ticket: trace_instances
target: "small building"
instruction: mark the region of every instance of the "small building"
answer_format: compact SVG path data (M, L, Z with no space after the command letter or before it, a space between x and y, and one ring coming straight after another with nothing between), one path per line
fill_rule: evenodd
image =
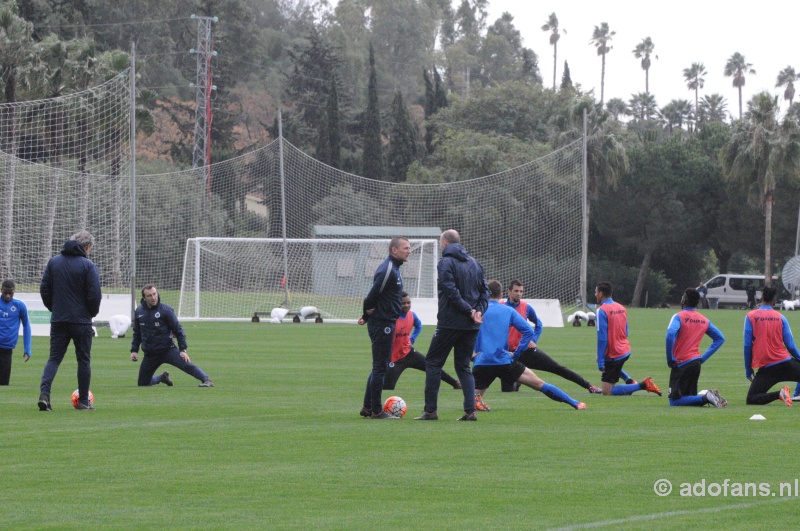
M397 236L407 237L412 243L412 253L410 259L401 269L405 290L414 298L436 298L436 266L439 256L438 239L442 231L437 227L340 226L314 225L314 238L328 240L324 242L316 242L312 250L313 290L316 294L335 296L358 294L364 295L371 289L375 269L389 255L388 240Z

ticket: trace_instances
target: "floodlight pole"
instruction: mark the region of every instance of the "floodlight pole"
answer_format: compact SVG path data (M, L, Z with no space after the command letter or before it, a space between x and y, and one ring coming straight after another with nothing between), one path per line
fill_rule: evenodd
M195 118L193 156L193 168L197 173L198 177L205 177L207 191L207 195L210 195L211 124L213 116L211 104L211 94L216 87L213 83L213 76L211 64L211 58L218 54L213 50L211 24L219 21L218 17L208 17L192 14L191 18L197 20L197 37L196 48L191 49L189 53L196 54L196 83L191 85L195 90Z

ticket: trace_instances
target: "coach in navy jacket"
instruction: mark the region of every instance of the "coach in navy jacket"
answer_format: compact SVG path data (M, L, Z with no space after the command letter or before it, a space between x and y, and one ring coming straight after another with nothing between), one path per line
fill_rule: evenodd
M438 264L438 305L437 326L426 356L425 406L423 414L415 420L438 420L438 397L442 369L452 349L454 353L454 366L464 394L464 415L457 420L475 421L475 382L470 368L470 364L483 313L488 307L489 293L482 266L470 256L460 242L460 236L457 231L451 229L442 233L440 240L441 258Z
M444 328L462 330L478 330L481 323L476 323L472 316L473 311L484 313L488 306L488 291L482 266L473 258L469 254L461 243L450 243L444 249L438 265L438 303L437 328Z
M42 375L38 405L41 411L51 411L50 398L51 386L71 340L74 346L78 365L79 409L95 409L89 401L89 391L91 376L90 356L93 336L92 319L98 314L102 297L98 270L94 263L87 257L93 246L94 239L88 231L80 231L65 242L59 255L50 259L45 269L40 286L40 294L45 305L51 312L50 339L50 354Z
M98 314L102 297L98 270L96 266L87 256L87 251L78 241L71 239L63 244L60 254L50 260L44 272L40 287L40 294L44 304L51 313L51 323L92 324L92 319Z

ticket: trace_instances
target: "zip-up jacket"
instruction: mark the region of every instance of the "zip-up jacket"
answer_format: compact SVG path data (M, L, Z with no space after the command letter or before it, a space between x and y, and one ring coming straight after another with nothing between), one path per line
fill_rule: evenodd
M144 353L155 352L162 352L168 350L174 346L173 337L177 339L179 351L184 352L187 348L186 335L172 308L160 302L160 296L158 302L152 309L143 298L136 309L133 324L133 338L130 352L138 352L140 344Z
M463 330L480 329L480 324L474 322L472 318L472 309L485 314L489 299L489 291L486 282L483 267L467 253L466 249L460 243L451 243L445 247L437 266L438 274L438 303L437 326L441 328Z
M40 292L44 305L51 313L51 323L92 324L92 318L98 314L102 297L98 270L95 264L87 258L85 251L76 240L68 240L64 244L60 253L49 260L44 272L40 286Z

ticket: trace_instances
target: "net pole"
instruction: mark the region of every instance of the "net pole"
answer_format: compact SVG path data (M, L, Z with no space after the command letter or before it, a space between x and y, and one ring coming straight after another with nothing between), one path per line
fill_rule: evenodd
M135 42L131 42L130 71L130 134L131 170L130 176L131 196L130 213L131 217L130 226L130 251L131 269L130 278L131 300L131 318L133 321L136 305L136 199L136 115L135 111L136 105L136 81L135 58Z
M278 127L279 141L278 145L279 151L279 171L281 187L281 217L283 246L282 250L283 254L283 275L284 297L283 306L289 309L288 263L287 237L286 230L286 210L285 187L284 161L282 127L282 117L281 110L279 107L278 112Z
M582 160L582 231L581 254L580 277L580 297L582 310L586 311L587 305L586 301L587 285L588 245L588 233L589 229L588 208L587 147L587 113L584 107L583 114Z
M200 262L201 256L200 250L202 238L196 238L195 243L194 263L195 269L194 273L195 283L195 318L200 318L200 309Z

